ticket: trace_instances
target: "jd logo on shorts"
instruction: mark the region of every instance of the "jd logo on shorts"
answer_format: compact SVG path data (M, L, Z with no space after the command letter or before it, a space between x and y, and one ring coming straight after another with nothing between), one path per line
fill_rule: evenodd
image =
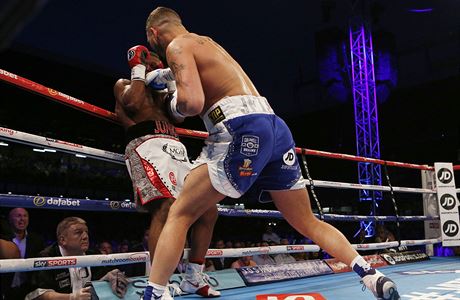
M455 197L450 194L445 194L441 196L440 201L441 206L446 210L450 210L454 208L456 204L456 200Z
M222 121L226 118L223 112L220 107L221 106L218 106L212 110L208 115L209 118L212 122L215 125L220 122Z
M447 221L443 224L443 231L447 236L452 237L456 236L459 230L459 227L457 223L451 220Z
M451 171L449 169L445 168L442 168L438 171L437 176L438 180L445 184L449 183L453 179L453 175Z
M283 155L283 161L286 165L290 166L294 165L295 161L295 154L294 149L291 149Z

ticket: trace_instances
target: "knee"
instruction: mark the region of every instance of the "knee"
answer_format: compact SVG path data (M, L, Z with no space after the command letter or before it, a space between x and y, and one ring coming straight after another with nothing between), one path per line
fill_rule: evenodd
M212 226L216 223L218 217L218 213L217 206L214 206L206 211L198 220L201 223Z
M170 221L179 222L183 224L187 224L189 227L199 216L192 210L188 210L181 207L178 205L174 204L170 207L168 217L169 222Z

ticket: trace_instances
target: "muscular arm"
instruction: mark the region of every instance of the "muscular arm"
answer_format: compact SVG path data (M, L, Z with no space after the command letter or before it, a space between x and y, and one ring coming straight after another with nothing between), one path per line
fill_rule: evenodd
M67 300L71 299L70 296L70 294L59 293L54 291L49 291L36 298L38 300Z
M138 80L132 81L124 79L119 79L116 83L114 87L114 94L116 98L117 102L117 106L121 105L126 112L133 113L137 113L140 109L144 101L145 102L147 90L144 82Z
M203 110L205 98L203 88L201 83L200 76L195 60L193 50L194 42L193 40L179 37L168 45L166 53L168 64L173 72L175 77L177 89L177 108L184 116L192 116L200 114Z
M11 259L20 258L20 253L18 248L15 243L6 240L0 239L0 259Z

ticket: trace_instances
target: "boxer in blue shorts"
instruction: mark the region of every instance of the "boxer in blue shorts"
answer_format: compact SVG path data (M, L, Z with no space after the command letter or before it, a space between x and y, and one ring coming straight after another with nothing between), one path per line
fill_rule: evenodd
M153 49L166 60L171 69L157 70L154 81L174 77L177 85L177 96L168 103L169 113L177 122L189 116L199 115L203 120L209 133L202 152L193 167L176 202L172 205L165 225L158 242L149 280L143 299L171 299L170 295L164 292L168 278L173 272L180 255L187 231L196 219L226 196L237 198L251 189L268 191L275 205L292 227L313 241L330 254L353 268L377 299L400 299L395 283L378 271L372 268L352 247L346 238L334 227L317 219L312 212L309 198L294 150L294 143L289 129L281 119L276 116L265 98L260 96L256 88L238 63L219 45L210 38L189 32L182 24L180 16L170 8L158 7L149 14L146 23L147 40Z

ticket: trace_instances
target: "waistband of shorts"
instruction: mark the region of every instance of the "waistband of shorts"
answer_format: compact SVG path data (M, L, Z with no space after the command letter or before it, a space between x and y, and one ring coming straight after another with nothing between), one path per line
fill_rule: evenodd
M230 119L241 116L251 114L274 114L273 110L265 97L249 95L239 95L235 96L229 96L223 98L211 106L202 117L203 120L208 131L217 124L226 119Z
M165 135L173 137L178 138L174 125L166 121L149 120L147 121L143 121L132 126L127 129L126 134L126 144L135 139L147 135Z

